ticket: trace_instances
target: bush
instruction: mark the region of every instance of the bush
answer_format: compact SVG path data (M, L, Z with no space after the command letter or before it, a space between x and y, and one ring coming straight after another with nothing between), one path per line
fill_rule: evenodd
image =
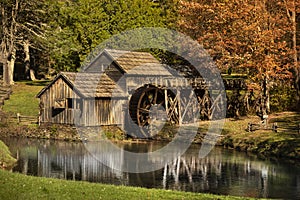
M270 108L272 112L280 112L284 111L295 110L296 108L296 92L294 88L292 88L288 85L279 85L281 86L276 86L271 89L270 92Z

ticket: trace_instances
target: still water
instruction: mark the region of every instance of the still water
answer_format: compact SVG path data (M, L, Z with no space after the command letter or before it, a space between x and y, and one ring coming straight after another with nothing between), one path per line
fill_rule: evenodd
M255 197L279 198L288 199L300 199L300 167L281 162L273 162L260 159L254 156L239 152L220 148L215 148L204 158L199 158L198 154L200 145L191 145L184 155L178 156L162 168L153 172L141 173L130 173L119 171L114 169L126 164L126 158L123 151L142 152L153 151L160 148L166 144L160 143L132 144L127 143L118 144L120 150L112 153L107 151L107 146L100 142L89 144L96 146L99 156L105 156L108 161L105 166L88 152L86 146L81 143L43 140L35 140L11 138L3 138L2 140L7 144L15 157L18 158L18 164L13 171L29 175L48 177L73 180L81 180L94 182L155 188L196 192L205 192L218 194ZM116 164L121 166L114 167Z

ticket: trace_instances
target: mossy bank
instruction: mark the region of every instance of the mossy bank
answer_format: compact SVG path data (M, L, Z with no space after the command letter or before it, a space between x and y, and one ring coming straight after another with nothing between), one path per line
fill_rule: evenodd
M12 168L15 164L17 160L11 156L11 154L7 146L0 140L0 169L8 169L8 170L12 169Z
M300 135L297 129L294 129L300 121L300 114L293 112L288 112L284 113L279 113L270 115L269 124L266 129L262 129L249 132L247 130L248 123L260 124L260 119L255 116L244 117L239 119L226 119L223 129L222 134L219 138L217 145L235 149L254 153L259 155L276 159L287 159L296 162L300 162ZM92 132L87 128L85 132L79 134L76 127L66 125L50 124L43 124L39 126L37 124L21 125L22 124L1 123L0 130L0 137L21 137L45 139L50 139L70 141L82 141L92 137L85 137L85 133L88 134ZM94 139L99 139L100 134L100 139L107 138L111 140L126 141L139 141L132 138L128 138L118 127L101 127L101 133ZM170 126L166 126L154 137L150 140L169 141L173 139L177 129L174 129ZM196 137L194 139L194 143L201 143L210 123L205 121L200 123ZM271 131L271 126L275 121L278 125L278 132Z
M219 143L219 144L228 148L233 148L241 151L245 151L254 153L265 157L272 158L285 159L289 160L293 162L299 163L300 159L300 136L299 131L297 127L300 122L300 113L292 112L283 112L281 113L274 113L269 116L269 123L266 127L262 126L260 129L250 132L247 131L248 123L252 123L257 124L257 126L261 123L259 118L255 116L245 117L237 120L233 119L226 119L226 120L222 135L223 136ZM272 126L276 123L278 127L277 132L272 131Z

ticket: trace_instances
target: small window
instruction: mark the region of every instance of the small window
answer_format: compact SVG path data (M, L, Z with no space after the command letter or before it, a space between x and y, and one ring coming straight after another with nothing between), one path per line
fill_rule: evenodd
M67 108L71 109L75 108L73 107L74 103L74 99L70 98L68 98L67 101Z
M72 109L81 109L82 107L82 99L76 98L68 98L67 101L67 108Z

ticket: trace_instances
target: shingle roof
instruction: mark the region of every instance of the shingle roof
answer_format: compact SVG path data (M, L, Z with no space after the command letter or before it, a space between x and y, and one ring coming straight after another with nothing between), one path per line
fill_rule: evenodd
M107 55L126 73L132 75L144 75L165 76L171 76L171 73L167 70L166 66L162 64L153 56L149 53L147 52L129 51L110 49L105 49L95 60L101 56L102 54L106 54Z
M109 77L105 74L91 73L84 73L64 72L60 72L54 80L37 95L39 98L57 79L62 78L77 92L83 97L86 98L96 98L125 97L127 96L123 90Z

